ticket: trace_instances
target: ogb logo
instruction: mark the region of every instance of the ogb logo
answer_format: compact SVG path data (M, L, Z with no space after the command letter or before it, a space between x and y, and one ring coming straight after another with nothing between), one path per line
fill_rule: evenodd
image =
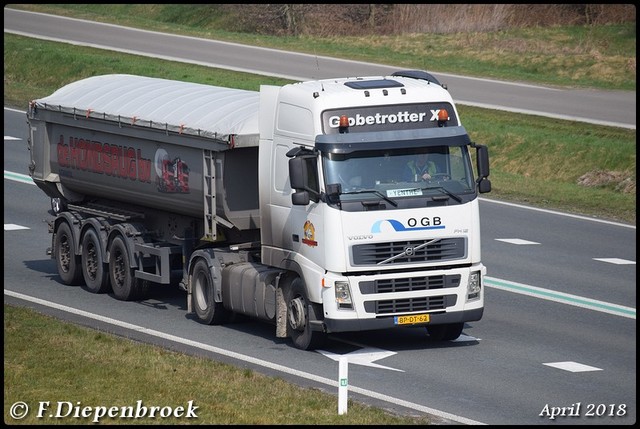
M402 232L424 230L432 230L445 229L446 227L442 223L442 219L439 217L424 217L419 219L415 218L408 218L406 227L402 222L395 219L389 219L379 220L374 223L371 228L371 233L381 233L382 231L383 225L390 225L395 232Z

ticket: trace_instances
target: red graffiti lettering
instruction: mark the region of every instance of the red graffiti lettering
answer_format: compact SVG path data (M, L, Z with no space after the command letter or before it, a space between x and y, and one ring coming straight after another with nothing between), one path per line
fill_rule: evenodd
M67 168L85 171L98 174L103 174L129 180L151 183L151 159L143 158L141 149L136 149L132 147L120 146L82 138L70 136L66 145L64 136L60 135L56 148L58 163L61 168Z

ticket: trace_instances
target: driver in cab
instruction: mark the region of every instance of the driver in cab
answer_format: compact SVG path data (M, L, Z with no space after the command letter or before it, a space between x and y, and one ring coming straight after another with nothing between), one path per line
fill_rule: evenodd
M405 170L405 181L414 182L430 180L437 171L436 165L433 161L429 159L429 154L421 153L407 163Z

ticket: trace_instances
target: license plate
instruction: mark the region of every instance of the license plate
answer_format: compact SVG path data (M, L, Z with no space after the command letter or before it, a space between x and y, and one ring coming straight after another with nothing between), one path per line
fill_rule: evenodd
M402 325L422 323L428 323L430 320L430 314L415 314L417 315L412 315L398 316L394 317L394 323L397 325Z

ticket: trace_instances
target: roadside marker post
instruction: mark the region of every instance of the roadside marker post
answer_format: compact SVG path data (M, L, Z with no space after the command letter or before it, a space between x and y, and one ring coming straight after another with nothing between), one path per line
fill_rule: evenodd
M347 414L348 388L348 359L345 357L341 357L339 360L339 374L338 403L338 411L339 415Z

